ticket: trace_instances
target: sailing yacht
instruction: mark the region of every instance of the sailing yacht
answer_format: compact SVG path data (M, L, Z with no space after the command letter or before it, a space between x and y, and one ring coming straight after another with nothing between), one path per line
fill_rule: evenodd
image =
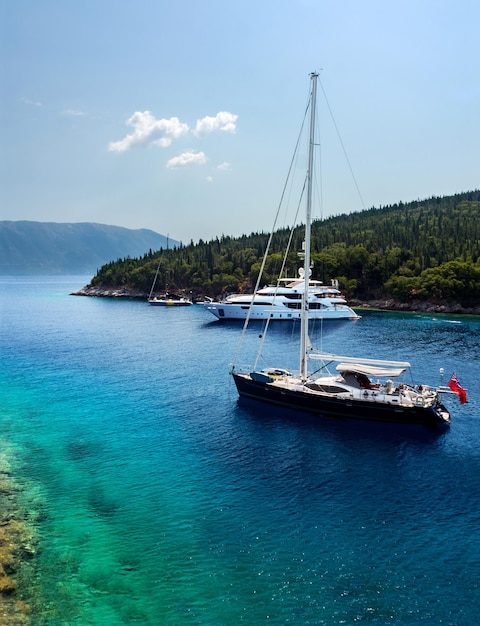
M148 304L155 306L190 306L194 303L190 299L182 297L173 297L166 293L164 297L160 297L155 296L148 299Z
M301 302L300 347L299 372L294 372L284 368L274 366L258 369L261 353L257 355L253 371L240 371L234 364L231 372L240 397L328 418L345 418L409 424L420 424L436 427L447 427L450 421L450 414L442 402L442 394L453 392L448 386L433 387L426 385L414 385L404 381L404 377L410 370L410 363L406 361L390 361L344 356L314 351L309 340L309 272L303 272L304 285ZM304 266L310 269L310 252L312 197L312 176L317 83L318 74L311 73L309 154L308 158L304 258ZM310 375L308 365L310 360L316 360L315 372ZM245 333L249 319L243 324Z
M147 300L150 305L167 307L190 306L194 303L190 299L171 294L168 291L168 264L166 261L165 276L165 292L163 297L160 297L154 294L157 280L160 269L162 259L160 258L149 295ZM168 252L168 237L167 239L167 254Z

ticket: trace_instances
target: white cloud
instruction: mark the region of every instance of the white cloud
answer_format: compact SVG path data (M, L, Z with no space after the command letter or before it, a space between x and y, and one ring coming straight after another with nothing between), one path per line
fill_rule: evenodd
M188 166L193 165L202 165L207 162L207 158L204 152L186 151L180 155L171 159L167 163L167 168L176 168Z
M230 170L231 168L231 163L227 162L223 162L217 166L217 169L222 170Z
M236 129L236 122L238 115L224 111L220 111L215 117L207 116L201 119L197 120L196 126L194 132L195 135L204 135L219 130L225 132L235 133Z
M210 183L211 182L213 182L213 177L211 176L207 176L206 179L206 181Z
M71 117L77 117L86 115L86 113L80 110L70 109L63 111L63 115Z
M27 98L23 97L19 99L21 100L20 101L25 104L37 107L41 107L43 106L41 102L37 101L33 101Z
M136 111L125 123L134 129L122 139L108 144L108 150L115 152L125 152L135 147L154 145L162 147L167 147L171 145L173 140L192 133L199 138L216 131L236 133L236 122L238 115L223 111L217 113L215 117L209 116L197 120L195 129L190 129L187 123L182 123L176 116L169 119L157 119L148 111ZM195 165L203 165L208 161L204 152L190 150L168 160L166 167L172 169ZM217 169L224 170L230 169L230 163L224 162L219 165ZM70 110L63 113L66 115L83 115L81 111Z
M172 140L188 133L189 129L188 125L180 122L176 116L169 119L161 119L157 120L149 111L139 112L137 111L128 119L126 123L134 128L133 132L120 141L110 142L108 150L113 151L124 152L135 146L152 144L166 147L170 145Z

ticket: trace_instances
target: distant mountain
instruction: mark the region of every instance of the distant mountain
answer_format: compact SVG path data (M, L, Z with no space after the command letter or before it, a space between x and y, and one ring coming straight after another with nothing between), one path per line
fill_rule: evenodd
M167 247L167 237L147 229L134 230L121 227L92 223L62 223L23 221L0 221L0 275L50 275L57 274L92 275L106 263L127 257L141 257L145 254ZM172 248L181 244L176 240L168 239L168 246Z

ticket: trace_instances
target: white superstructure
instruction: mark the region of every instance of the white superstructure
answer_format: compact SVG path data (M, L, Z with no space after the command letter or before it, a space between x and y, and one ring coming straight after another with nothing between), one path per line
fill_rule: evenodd
M270 285L258 290L255 296L251 294L234 294L219 302L212 301L204 303L204 307L211 313L219 319L233 319L246 320L250 308L250 320L296 320L301 318L302 300L305 289L305 281L301 271L298 278L285 278L280 280L278 285ZM348 306L345 299L337 288L333 286L325 286L321 281L309 279L308 292L308 313L309 319L316 320L320 319L347 320L358 319L358 315Z

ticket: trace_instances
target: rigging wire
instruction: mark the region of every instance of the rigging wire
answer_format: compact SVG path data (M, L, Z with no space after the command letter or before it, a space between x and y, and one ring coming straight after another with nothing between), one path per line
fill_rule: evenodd
M338 138L345 158L358 194L363 208L366 211L366 207L358 184L352 167L345 147L339 130L334 116L327 97L326 93L319 75L318 80L330 115Z
M291 178L293 168L297 155L307 116L310 107L310 103L308 100L294 150L283 189L277 209L275 217L262 261L260 269L255 286L252 298L252 304L257 293L263 274L266 262L276 228L277 223L284 200L288 184ZM233 363L232 372L235 368L251 316L252 305L249 308L244 324ZM292 236L291 232L289 241L290 243ZM266 335L263 332L263 337ZM294 227L292 225L292 232ZM298 207L297 212L298 215Z
M277 281L273 302L275 302L275 299L278 293L278 290L280 286L280 280L284 272L287 259L291 246L293 235L295 230L295 226L294 224L291 229L289 238L283 259L281 269ZM265 325L256 359L254 365L254 370L256 370L258 362L263 350L263 346L265 341L266 335L271 319L272 318L268 317ZM298 204L294 222L295 225L296 222L307 182L305 178L305 180L300 199Z

